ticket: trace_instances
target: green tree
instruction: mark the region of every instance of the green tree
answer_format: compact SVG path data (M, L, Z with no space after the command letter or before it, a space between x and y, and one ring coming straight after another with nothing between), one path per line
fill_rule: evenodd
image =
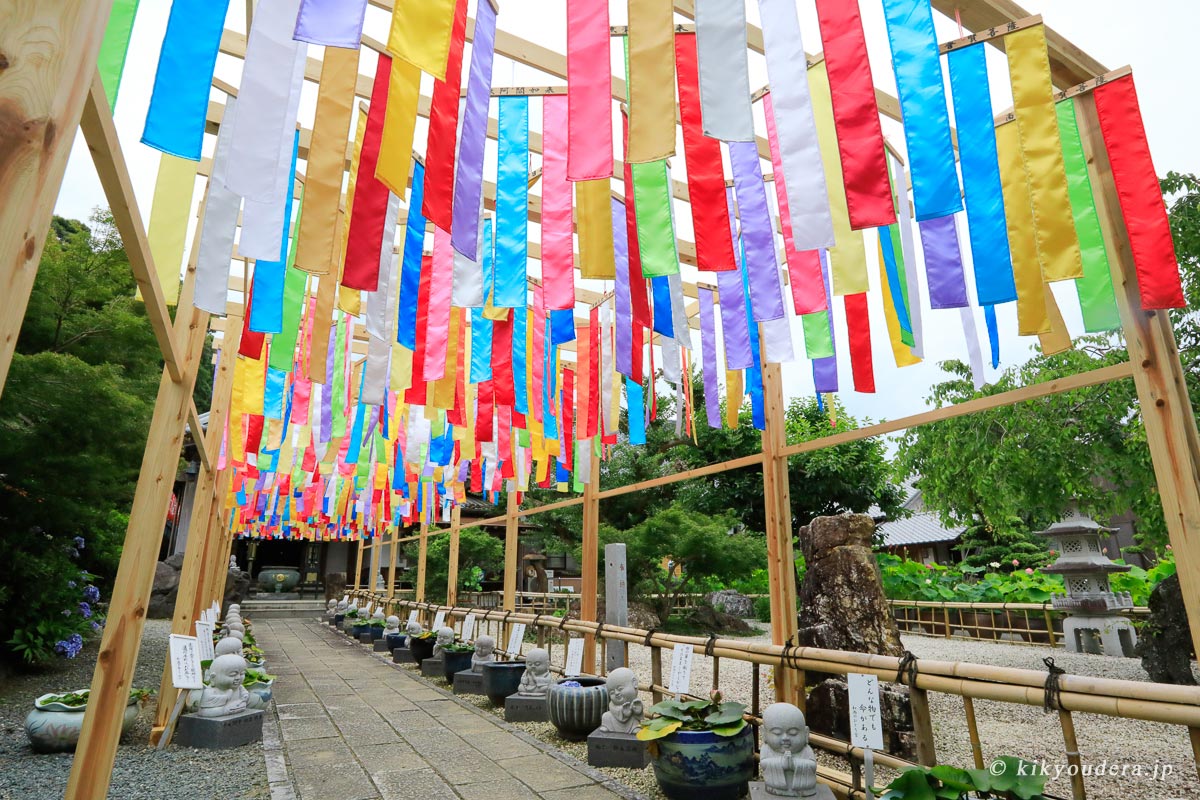
M477 528L465 528L460 531L458 582L458 591L477 591L481 589L480 582L485 576L502 572L504 567L504 548L501 540ZM450 534L442 534L428 538L426 584L427 595L434 598L445 598L448 586Z

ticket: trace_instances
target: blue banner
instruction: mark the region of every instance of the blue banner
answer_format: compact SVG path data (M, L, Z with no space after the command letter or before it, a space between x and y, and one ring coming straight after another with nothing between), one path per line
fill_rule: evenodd
M496 256L494 272L485 271L485 277L491 274L494 284L493 306L508 308L526 306L526 281L528 249L528 228L529 110L527 97L500 97L498 103L498 164L496 198Z
M512 368L514 380L514 412L522 414L528 414L528 395L526 383L527 365L527 332L528 318L526 306L520 306L513 309L512 336Z
M643 389L640 383L627 378L625 381L627 398L628 414L629 442L634 445L646 444L645 426L645 415L643 397Z
M670 282L667 276L651 278L653 313L653 331L669 338L674 338L673 317L671 302ZM745 280L742 285L745 289Z
M397 323L397 342L410 350L415 350L417 313L421 268L426 221L421 211L423 199L425 168L419 161L414 160L402 262Z
M250 311L249 329L256 332L281 333L283 329L283 303L285 274L289 243L288 235L282 238L280 258L275 262L256 261L253 275L253 301ZM287 187L283 231L295 233L292 222L295 179L299 140L299 130L295 134L292 158Z

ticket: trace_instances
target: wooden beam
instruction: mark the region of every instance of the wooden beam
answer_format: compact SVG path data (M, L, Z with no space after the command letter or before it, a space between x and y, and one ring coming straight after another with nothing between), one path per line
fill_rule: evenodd
M367 546L361 539L357 544L356 564L354 578L351 591L358 591L360 587L362 568L363 555L364 551Z
M211 470L216 460L210 460L205 429L201 423L194 401L189 404L188 415L188 425L192 434L192 439L200 458L202 469Z
M398 561L399 539L399 526L393 528L389 550L389 569L388 576L387 597L390 602L395 596L396 573ZM391 607L389 602L389 612Z
M151 423L92 683L90 697L65 796L68 800L103 799L107 794L123 717L142 636L163 529L180 454L186 417L207 332L207 313L193 307L196 249L194 242L180 301L173 335L180 344L182 380L176 382L164 368ZM114 203L121 198L109 198Z
M458 585L460 530L460 506L456 504L452 507L451 515L450 540L448 558L448 570L446 604L451 607L456 606L458 597Z
M972 33L954 40L939 44L939 52L943 55L955 50L971 46L978 43L987 42L1043 23L1042 15L1034 15L1018 20L1009 22L1003 25Z
M597 604L599 585L599 507L600 460L593 445L589 454L591 480L585 484L583 498L580 611L580 620L597 622ZM596 675L597 642L595 636L586 634L584 645L583 672ZM588 445L594 444L588 439Z
M415 602L424 602L425 598L429 524L423 512L419 530L418 568L415 589Z
M92 78L112 0L81 3L74 0L7 0L0 4L0 396L6 381L70 153Z

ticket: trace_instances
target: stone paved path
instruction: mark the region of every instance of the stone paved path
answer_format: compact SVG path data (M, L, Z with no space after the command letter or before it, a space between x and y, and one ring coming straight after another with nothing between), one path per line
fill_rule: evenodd
M479 800L613 800L638 796L623 786L605 783L605 777L406 671L398 668L315 620L261 620L256 627L257 641L265 651L269 671L278 677L273 691L278 719L278 740L270 723L265 737L273 800ZM280 779L286 771L291 783Z

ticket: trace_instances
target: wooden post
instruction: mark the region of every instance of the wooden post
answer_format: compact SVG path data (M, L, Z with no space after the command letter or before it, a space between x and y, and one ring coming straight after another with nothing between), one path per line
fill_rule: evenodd
M917 746L917 760L920 764L931 767L937 764L934 730L932 722L927 691L912 685L909 689L909 694L912 717Z
M356 593L360 587L361 574L364 550L367 546L364 541L360 539L357 543L357 549L355 573L351 591Z
M451 511L451 525L448 560L448 570L446 604L452 607L457 606L458 592L458 585L460 530L460 506L456 504Z
M781 645L795 638L798 628L797 601L787 458L779 454L786 443L785 428L785 411L780 366L763 362L763 383L765 414L765 426L762 433L764 500L766 519L767 565L771 606L772 644ZM803 709L804 701L791 669L779 668L775 670L776 701L790 702Z
M964 695L963 700L973 760L975 768L981 770L985 768L982 750L973 701L971 697Z
M419 532L418 566L415 591L416 589L415 599L417 603L425 602L426 574L428 543L428 520L422 516Z
M172 634L194 635L193 625L200 612L213 599L205 592L204 575L224 566L216 561L219 556L220 532L212 523L214 505L219 509L216 461L200 470L172 623ZM231 325L223 342L211 404L207 431L192 431L193 437L204 437L209 452L216 453L220 447L229 413L234 370L241 334L242 322L241 315L230 315ZM151 734L151 744L155 746L166 727L177 693L172 682L169 662L164 664L155 721Z
M503 587L502 609L509 611L514 611L516 607L516 597L518 557L518 524L519 520L517 516L518 506L515 488L511 482L508 486L505 523L505 561Z
M391 602L395 596L395 587L399 545L399 526L393 528L389 550L390 551L387 592L388 604L388 610L391 611Z
M591 466L590 481L584 485L584 500L582 518L582 553L581 576L580 621L598 622L597 615L599 548L598 530L599 524L599 499L600 461L593 442L589 441ZM584 638L583 672L594 675L596 671L596 637L589 632Z
M124 711L141 640L162 532L165 522L197 370L207 332L208 314L192 306L195 278L195 247L180 299L174 337L181 346L183 381L173 381L168 370L164 369L152 418L106 624L91 687L90 697L66 792L68 800L106 797Z
M369 575L366 587L367 592L374 592L381 574L380 570L381 568L380 563L382 542L382 538L372 538L370 546L370 558Z
M1081 759L1072 715L1070 711L1059 710L1059 718L1063 733L1072 791L1072 800L1086 800L1086 791L1083 779Z
M1089 92L1075 98L1080 131L1092 178L1093 191L1113 275L1113 282L1148 445L1151 455L1166 525L1178 567L1179 579L1194 648L1200 648L1200 447L1200 440L1170 319L1168 312L1142 310L1130 245L1098 119L1094 98Z
M79 3L75 0L8 0L0 5L0 390L2 394L69 156L90 87L112 0Z

